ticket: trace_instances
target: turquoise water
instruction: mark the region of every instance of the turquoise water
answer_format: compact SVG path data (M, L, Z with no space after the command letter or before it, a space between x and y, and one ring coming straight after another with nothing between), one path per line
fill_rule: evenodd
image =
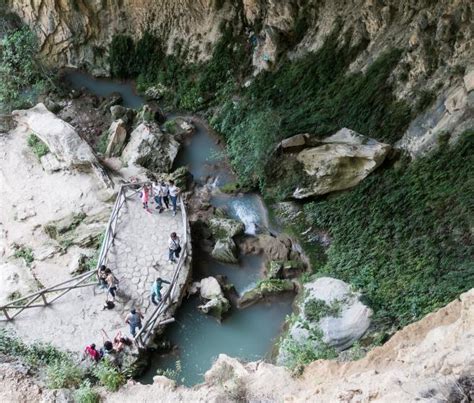
M175 369L177 359L182 366L178 381L189 386L202 382L204 373L210 368L214 360L222 353L245 360L269 359L273 345L281 331L285 318L292 310L293 295L286 295L272 301L267 301L242 310L233 307L229 315L220 323L214 318L198 312L199 299L194 297L184 300L176 315L176 321L165 330L164 337L175 346L171 354L151 353L151 366L139 381L150 384L158 369ZM217 144L215 135L210 134L204 123L195 122L197 131L179 153L174 167L187 166L197 184L216 187L235 180L222 155L222 148ZM193 276L195 281L213 275L225 275L240 294L254 285L261 276L263 261L261 256L240 256L238 265L224 264L216 261L206 254L193 251ZM227 195L216 192L210 201L214 206L225 209L231 217L243 220L247 233L252 234L261 229L275 230L268 218L265 206L258 194ZM136 95L131 84L96 78L84 73L67 70L64 77L75 89L85 88L98 96L107 96L114 92L120 93L124 99L123 106L136 108L143 104L143 99Z

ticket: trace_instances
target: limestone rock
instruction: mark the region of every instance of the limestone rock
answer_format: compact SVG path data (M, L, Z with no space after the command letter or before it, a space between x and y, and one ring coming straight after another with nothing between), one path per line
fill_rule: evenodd
M59 161L55 155L51 153L47 153L47 154L41 157L40 160L44 170L49 173L52 173L60 170L64 168L65 166L64 164Z
M107 148L105 154L106 157L113 157L119 155L124 145L126 138L127 134L127 130L125 124L125 123L122 119L118 119L112 123L108 130L108 143Z
M474 90L474 68L472 68L472 70L467 73L464 77L463 79L465 88L468 93Z
M221 287L219 283L216 278L212 277L208 277L201 280L200 287L200 297L208 301L205 304L199 305L198 308L201 312L215 316L219 320L221 320L223 315L230 309L230 302L225 298Z
M221 239L232 238L238 235L244 234L245 229L245 225L241 222L233 219L225 218L211 218L209 221L209 225L213 235L217 239Z
M235 243L232 238L227 238L223 239L218 239L214 246L214 247L211 253L212 257L217 260L221 262L234 264L238 263L237 252L237 248Z
M12 300L17 299L32 292L37 288L35 281L29 268L11 263L0 263L0 304L4 304Z
M44 104L39 103L33 108L26 110L15 110L12 115L15 121L19 124L25 126L45 143L46 143L51 153L61 162L67 167L92 170L106 187L111 187L110 179L105 171L100 165L92 149L77 133L71 125L60 119L54 114L47 110Z
M309 138L309 134L305 133L303 134L298 134L285 139L280 142L277 147L278 148L282 149L284 151L292 151L298 149L300 149L306 145Z
M215 317L220 321L225 313L229 311L230 307L230 303L227 299L223 297L215 298L210 300L204 304L198 306L198 309L205 314L209 314Z
M303 299L299 304L300 315L295 323L291 327L285 339L281 344L278 360L280 364L285 363L289 353L286 348L290 339L294 343L301 345L311 345L314 350L318 349L323 343L337 351L341 351L348 348L366 332L370 325L372 311L360 301L358 295L352 292L349 285L343 281L327 277L322 277L304 285Z
M177 155L180 144L170 135L162 132L156 124L150 123L142 123L131 133L130 140L122 153L122 158L125 163L131 165L137 165L148 169L152 171L161 172L169 172Z
M211 299L218 297L222 297L223 293L220 285L216 278L212 277L208 277L203 279L202 279L200 283L200 294L202 298L210 300Z
M292 281L288 280L274 279L260 281L255 287L247 291L239 298L238 303L238 308L245 308L250 306L265 298L282 293L287 292L291 292L295 291L295 285Z
M452 91L448 96L445 101L445 108L449 113L453 113L460 110L465 108L467 101L467 93L466 89L462 86L460 86Z
M323 140L324 145L304 150L298 154L297 159L304 165L304 170L311 182L309 186L296 189L293 195L297 200L312 196L325 194L334 191L347 189L356 185L378 167L383 161L391 148L388 144L381 143L361 135L349 129L343 128L333 135Z

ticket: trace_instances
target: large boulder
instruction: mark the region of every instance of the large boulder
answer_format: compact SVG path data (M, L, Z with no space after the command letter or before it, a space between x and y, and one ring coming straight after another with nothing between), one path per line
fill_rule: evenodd
M370 326L372 311L359 300L359 295L353 292L349 284L337 279L326 277L322 277L304 285L303 297L299 304L299 315L290 328L280 347L278 359L279 364L284 364L291 360L291 351L295 351L295 345L304 348L310 348L314 350L331 348L338 352L347 349L365 333Z
M218 239L232 238L236 236L244 233L245 227L243 223L239 221L233 219L225 218L218 218L217 217L209 219L209 225L212 233L215 238Z
M225 313L230 310L230 303L224 296L224 294L220 285L216 278L212 277L208 277L201 280L200 284L198 286L200 289L200 295L202 299L207 301L203 304L199 305L198 308L201 312L211 315L215 317L220 321Z
M45 163L52 172L58 168L58 162L63 166L68 168L91 169L105 186L110 187L114 187L107 173L102 167L96 157L91 147L80 137L72 126L59 118L47 109L44 104L40 103L33 108L26 110L17 110L12 113L14 120L19 124L27 127L30 131L44 142L56 159L55 161L45 161Z
M114 157L119 155L125 143L127 135L127 131L125 123L122 119L118 119L112 123L108 130L108 143L107 148L105 154L106 157Z
M43 141L48 147L51 153L55 155L58 160L63 162L69 167L85 167L98 163L91 147L80 137L72 126L59 118L48 110L43 103L41 103L28 110L17 110L13 112L13 117L18 124L26 126L29 130Z
M238 263L237 252L237 248L235 243L232 238L226 238L222 239L217 240L211 253L212 257L217 260L222 262L227 263L233 264Z
M130 140L122 153L123 162L129 165L135 165L143 167L156 172L169 172L177 155L180 145L171 135L164 133L160 130L159 126L153 123L142 123L131 133Z
M335 191L347 189L355 186L377 168L384 160L390 150L391 146L359 134L347 128L343 128L333 135L323 140L322 145L301 151L296 159L303 164L304 170L310 181L309 185L297 188L292 196L297 199L301 199L313 196L326 194Z

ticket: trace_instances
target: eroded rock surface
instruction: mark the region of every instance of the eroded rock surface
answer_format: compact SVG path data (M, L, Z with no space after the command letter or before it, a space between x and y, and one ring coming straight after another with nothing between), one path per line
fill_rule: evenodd
M296 158L302 163L311 183L309 186L296 189L292 197L302 199L312 196L321 195L335 191L347 189L355 186L378 167L382 163L390 149L390 145L382 143L359 134L347 128L343 128L333 135L322 140L323 145L301 151Z

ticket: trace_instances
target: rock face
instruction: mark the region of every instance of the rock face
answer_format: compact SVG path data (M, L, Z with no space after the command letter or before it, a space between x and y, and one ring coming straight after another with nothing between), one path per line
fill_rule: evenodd
M348 348L365 333L369 326L372 311L361 302L356 294L352 292L349 285L340 280L327 277L323 277L304 285L304 297L300 304L300 314L297 321L292 325L281 345L278 357L279 364L290 363L292 359L292 346L309 346L316 351L321 348L334 348L337 352Z
M107 148L105 154L106 157L114 157L119 155L124 145L126 138L127 134L127 130L125 124L125 123L122 119L118 119L112 123L108 131L108 143Z
M0 264L0 305L22 297L34 291L37 287L34 279L29 268L23 265L17 265L13 263L9 263L5 262L5 263Z
M230 302L226 299L219 283L214 277L209 277L202 279L199 285L201 298L208 301L206 303L198 306L198 308L201 312L215 316L219 321L221 320L223 315L230 309Z
M390 150L390 145L381 143L361 135L347 128L343 128L333 135L323 140L323 145L301 151L296 158L302 163L311 183L309 186L296 189L292 197L302 199L312 196L321 195L335 191L347 189L356 185L379 166L383 161Z
M122 153L123 162L130 165L137 165L156 172L169 172L176 157L179 149L180 144L171 136L162 132L156 124L152 123L142 123L131 133L130 140Z

